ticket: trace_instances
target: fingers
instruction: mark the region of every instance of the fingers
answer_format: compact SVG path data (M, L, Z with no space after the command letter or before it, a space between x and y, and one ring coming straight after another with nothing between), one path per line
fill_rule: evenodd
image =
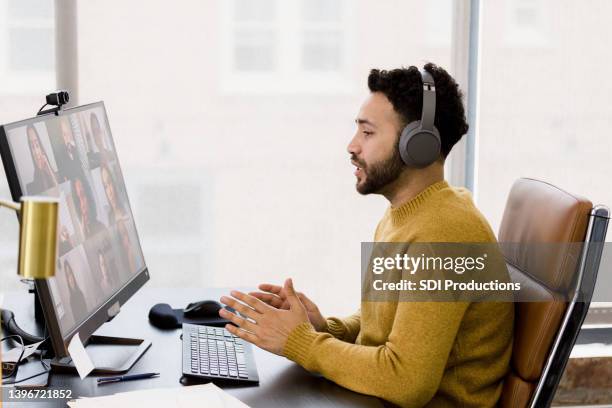
M306 305L308 304L312 304L312 301L305 295L301 292L296 292L297 295L301 302Z
M276 308L282 308L284 301L278 296L270 293L256 292L251 292L248 294Z
M222 303L234 309L239 312L243 315L256 321L258 317L259 313L256 311L233 298L225 296L223 296L219 299Z
M234 290L230 292L231 296L237 299L246 304L259 313L263 313L269 306L260 300L252 296L239 291Z
M253 332L257 329L256 325L248 320L233 313L223 308L219 312L220 316L230 321L241 328Z
M285 281L285 282L284 288L286 295L288 301L291 306L291 308L298 307L303 307L303 306L294 289L292 279L290 278Z
M281 293L283 288L280 286L266 283L258 285L258 288L263 291L275 294L282 297L283 294Z
M259 338L251 332L243 330L228 323L225 327L229 332L239 337L244 340L259 346Z

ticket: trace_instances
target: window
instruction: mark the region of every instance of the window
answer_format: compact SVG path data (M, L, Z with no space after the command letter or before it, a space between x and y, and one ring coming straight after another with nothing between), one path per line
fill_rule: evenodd
M452 37L453 19L452 21L454 4L452 0L430 0L423 4L426 9L425 32L424 40L433 46L450 47Z
M40 93L53 88L54 79L54 27L53 2L49 1L21 0L0 0L0 54L0 81L3 85L2 92L13 93L33 92Z
M574 193L589 197L593 202L612 206L612 191L609 187L608 175L612 174L612 163L609 158L612 147L612 140L606 131L612 124L612 106L609 102L612 84L600 78L607 78L612 64L612 55L605 44L592 38L607 38L612 32L605 16L612 12L612 3L600 1L590 7L597 7L598 13L587 13L580 3L570 2L554 3L556 27L549 37L549 44L537 54L529 46L519 47L509 54L501 45L502 40L496 33L504 18L495 5L487 3L482 5L481 61L479 113L476 168L476 186L479 205L496 230L499 226L508 192L515 179L526 176L543 179Z
M277 45L279 33L277 18L277 0L235 0L233 11L234 26L233 39L233 69L237 72L276 72L278 53Z
M0 0L0 123L7 123L33 116L44 102L44 95L49 91L55 89L54 26L53 1L19 0ZM1 290L23 289L17 275L18 231L19 227L17 217L4 209L0 210L0 274ZM11 198L3 167L0 170L0 198Z
M145 8L134 2L121 2L121 16L105 2L78 2L78 54L80 104L104 99L149 271L153 287L183 286L242 287L292 276L298 288L312 295L324 311L342 314L354 311L359 299L360 241L369 241L387 205L383 198L358 196L346 147L353 134L355 116L367 93L367 76L370 69L423 63L424 58L449 68L451 57L450 46L433 46L421 40L425 10L417 0L375 2L339 0L187 0L176 8L164 2L149 2ZM134 20L147 22L135 33ZM336 297L348 300L338 305ZM447 24L442 17L436 24Z
M504 37L505 45L512 47L532 48L535 47L546 47L548 39L548 19L553 15L550 11L545 9L542 0L505 0L505 20L502 24L505 26ZM551 3L550 5L556 8L558 6Z
M612 29L608 23L608 17L612 12L612 3L605 1L592 1L586 9L584 3L572 2L544 2L548 7L544 14L541 0L515 2L515 27L525 31L524 43L516 42L510 53L504 45L505 39L496 34L506 18L495 3L481 2L482 38L480 54L481 63L476 164L476 193L478 206L492 223L494 230L498 230L508 193L514 181L520 177L530 177L547 181L572 193L587 197L594 203L612 207L612 190L610 186L612 140L607 131L612 125L612 106L609 102L612 86L607 80L612 64L612 54L604 41L597 40L610 37ZM600 270L594 299L607 299L611 285L604 270ZM527 32L549 27L545 42L535 34L529 37ZM602 265L611 264L604 251ZM609 227L607 241L612 237Z
M207 286L211 284L211 260L209 256L211 241L210 231L214 221L211 216L210 206L211 200L211 181L202 170L195 172L178 172L174 169L172 177L164 171L149 168L144 171L135 170L136 182L130 190L131 202L138 225L138 231L148 265L159 272L151 275L159 284L168 287L187 287L195 285Z
M328 92L347 91L350 86L343 75L347 70L348 44L347 13L346 0L231 0L224 3L223 12L230 17L224 29L225 63L228 69L223 82L223 89L227 92L245 92L258 93L272 91L277 93L304 92Z
M301 41L300 45L301 53L301 68L305 71L338 72L342 71L343 63L346 54L343 28L342 23L344 13L342 0L301 0Z

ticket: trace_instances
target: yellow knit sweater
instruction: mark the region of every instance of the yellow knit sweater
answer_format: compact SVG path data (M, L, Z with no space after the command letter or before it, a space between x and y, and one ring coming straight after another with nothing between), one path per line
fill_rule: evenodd
M360 311L345 319L329 318L327 333L316 332L309 323L303 323L291 332L283 351L284 355L310 371L317 372L340 385L354 391L378 397L404 407L490 407L496 404L501 392L502 381L508 369L511 354L514 310L512 303L418 302L362 302ZM431 185L412 200L397 208L389 208L378 225L375 236L375 242L495 242L495 237L488 223L475 206L467 190L449 186L444 180Z

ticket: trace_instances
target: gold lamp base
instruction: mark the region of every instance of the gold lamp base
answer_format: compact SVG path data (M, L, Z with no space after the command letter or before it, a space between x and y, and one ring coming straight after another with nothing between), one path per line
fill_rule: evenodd
M45 279L55 276L57 258L59 201L55 198L43 197L21 197L21 204L8 201L0 200L0 205L18 211L20 222L19 254L18 263L18 274L24 278L33 279Z

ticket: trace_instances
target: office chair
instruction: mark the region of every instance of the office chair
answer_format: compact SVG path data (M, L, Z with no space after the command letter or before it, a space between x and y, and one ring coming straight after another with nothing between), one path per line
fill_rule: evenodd
M505 379L500 402L500 407L549 407L577 337L588 310L593 293L609 219L609 210L603 206L593 207L589 200L566 192L550 184L536 180L523 178L516 181L510 191L499 232L499 239L512 281L521 282L522 290L532 301L515 303L515 316L514 339L510 370ZM556 243L555 249L567 244L568 251L555 250L542 253L540 245L525 245L529 243ZM567 293L573 293L568 302Z

